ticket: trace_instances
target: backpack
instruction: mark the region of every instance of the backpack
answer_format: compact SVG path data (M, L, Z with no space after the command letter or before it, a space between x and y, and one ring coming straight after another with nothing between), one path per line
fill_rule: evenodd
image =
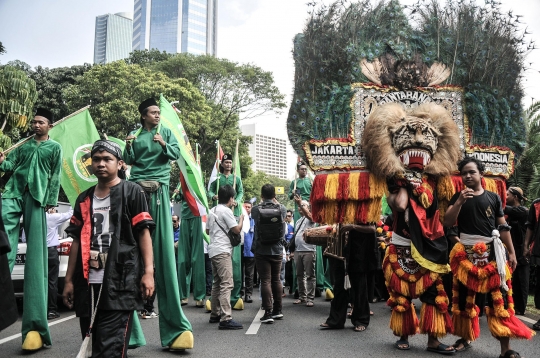
M285 233L284 222L281 213L281 208L280 204L268 203L263 203L258 206L259 214L259 218L256 224L259 243L267 245L279 243L283 238Z

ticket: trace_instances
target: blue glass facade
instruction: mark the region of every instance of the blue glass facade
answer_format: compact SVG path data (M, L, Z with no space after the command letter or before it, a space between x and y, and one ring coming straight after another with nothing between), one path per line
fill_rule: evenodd
M216 55L217 19L217 0L135 0L135 15L133 35L133 49L156 49L170 53L185 52L200 54L208 53L212 55ZM146 36L146 44L141 40Z

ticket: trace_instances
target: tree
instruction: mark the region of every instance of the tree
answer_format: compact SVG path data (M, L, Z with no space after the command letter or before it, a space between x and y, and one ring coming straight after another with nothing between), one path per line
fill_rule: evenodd
M29 76L35 81L38 94L36 105L42 107L49 109L57 120L62 118L72 113L68 107L66 99L64 96L63 91L69 86L76 83L76 79L92 68L92 64L85 64L68 67L62 67L49 69L39 66L29 72Z
M194 138L201 146L201 153L204 158L207 151L212 151L216 140L220 140L222 144L231 142L235 143L239 129L238 124L240 119L254 118L270 111L280 112L285 106L284 97L274 84L272 73L264 71L260 68L251 64L243 65L224 59L220 59L207 55L194 55L185 53L172 55L153 50L151 51L136 51L131 54L129 62L144 65L165 73L172 78L186 78L196 86L205 97L212 109L211 116L211 127L200 126ZM240 137L241 142L245 140Z
M289 209L294 209L294 201L288 198L288 189L290 185L290 181L275 176L269 175L263 172L264 171L257 170L250 176L244 181L244 200L249 200L252 198L256 198L256 202L259 202L261 197L261 189L264 184L271 184L277 187L284 187L285 194L277 194L276 198L278 201Z
M531 105L528 109L523 112L522 116L524 119L526 134L525 140L526 144L525 149L516 164L514 172L508 181L509 186L518 186L524 190L524 194L531 201L540 197L540 108L540 100Z
M7 66L0 67L0 148L3 150L10 147L11 143L20 140L20 133L28 128L29 119L32 114L34 104L37 97L35 82L27 76L25 72L11 66Z
M140 125L139 103L150 97L158 99L161 92L169 101L179 101L178 107L182 113L181 117L187 133L193 132L197 126L209 122L209 108L206 104L204 98L194 86L185 79L171 79L164 74L136 65L129 65L122 61L107 64L94 66L75 80L75 84L69 86L62 92L66 99L69 111L74 111L91 103L90 112L98 130L103 133L123 139Z
M0 55L6 53L6 50L1 41L0 43Z

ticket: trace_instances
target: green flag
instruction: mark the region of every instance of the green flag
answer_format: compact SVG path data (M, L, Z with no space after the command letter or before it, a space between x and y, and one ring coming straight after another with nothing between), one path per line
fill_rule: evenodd
M181 121L172 105L161 95L160 98L160 108L161 114L160 119L160 123L171 130L178 141L181 155L177 162L180 170L180 182L184 199L194 216L200 216L205 224L208 211L208 203L201 172L200 166L198 165L184 128ZM206 234L204 229L205 240L209 243L209 239Z
M71 205L74 206L77 196L83 191L96 184L97 184L97 179L93 174L91 166L91 149L95 141L100 139L99 135L88 110L83 111L55 125L49 132L50 138L61 144L63 153L61 186L66 194Z
M110 136L106 137L111 141L119 145L122 151L123 153L126 145L126 142L120 139Z

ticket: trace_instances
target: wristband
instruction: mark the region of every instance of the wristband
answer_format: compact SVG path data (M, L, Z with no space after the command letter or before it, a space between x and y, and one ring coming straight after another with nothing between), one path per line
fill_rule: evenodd
M498 226L498 231L502 232L503 231L509 231L511 230L511 226L510 226L506 223L504 224L502 224Z

